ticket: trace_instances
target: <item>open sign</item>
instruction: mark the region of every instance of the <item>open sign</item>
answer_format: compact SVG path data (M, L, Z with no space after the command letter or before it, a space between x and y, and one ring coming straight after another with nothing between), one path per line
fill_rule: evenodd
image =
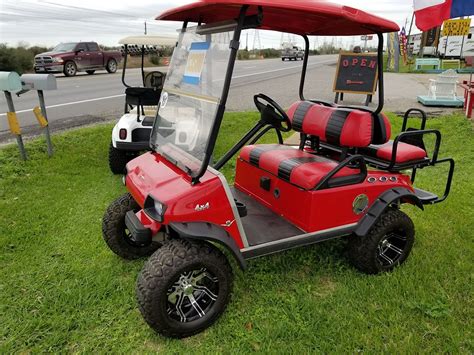
M340 52L333 92L345 93L374 94L376 87L378 71L377 60L377 55L374 53L364 53Z

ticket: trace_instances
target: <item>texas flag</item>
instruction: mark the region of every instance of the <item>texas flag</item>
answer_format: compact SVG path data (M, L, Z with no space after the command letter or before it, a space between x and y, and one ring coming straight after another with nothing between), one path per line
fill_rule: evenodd
M414 0L414 8L416 19L416 26L421 30L425 31L442 24L444 20L457 17L474 15L474 0Z

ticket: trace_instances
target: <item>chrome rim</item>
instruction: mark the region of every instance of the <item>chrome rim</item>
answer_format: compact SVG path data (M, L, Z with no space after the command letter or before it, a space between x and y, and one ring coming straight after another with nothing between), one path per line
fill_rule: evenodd
M407 245L407 240L406 236L396 232L392 232L384 236L380 242L377 248L377 259L380 264L385 267L389 267L397 263L402 256L404 252Z
M167 314L172 319L184 323L190 322L201 318L207 315L217 300L218 296L219 286L218 278L205 268L183 272L171 286L167 292Z
M66 69L67 73L72 75L73 73L74 75L75 70L74 66L72 65L74 64L68 64L66 67Z
M116 63L114 61L110 61L112 62L109 62L109 70L114 71L116 70Z

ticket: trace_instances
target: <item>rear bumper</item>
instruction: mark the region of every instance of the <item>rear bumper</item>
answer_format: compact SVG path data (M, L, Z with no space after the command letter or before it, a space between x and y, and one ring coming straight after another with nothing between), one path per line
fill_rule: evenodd
M116 149L130 151L136 151L151 150L150 146L148 141L140 142L122 142L116 141L115 144Z

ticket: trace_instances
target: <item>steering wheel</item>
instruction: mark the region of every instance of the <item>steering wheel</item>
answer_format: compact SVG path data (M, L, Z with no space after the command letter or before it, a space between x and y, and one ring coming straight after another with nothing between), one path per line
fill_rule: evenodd
M269 97L261 93L254 96L254 102L257 108L261 115L261 120L270 125L271 125L281 132L287 132L292 129L292 125L290 120L288 116L284 110L273 100ZM263 100L264 102L260 101Z
M147 87L157 89L161 89L163 86L165 75L165 74L159 71L151 71L145 75L144 82L144 86Z

